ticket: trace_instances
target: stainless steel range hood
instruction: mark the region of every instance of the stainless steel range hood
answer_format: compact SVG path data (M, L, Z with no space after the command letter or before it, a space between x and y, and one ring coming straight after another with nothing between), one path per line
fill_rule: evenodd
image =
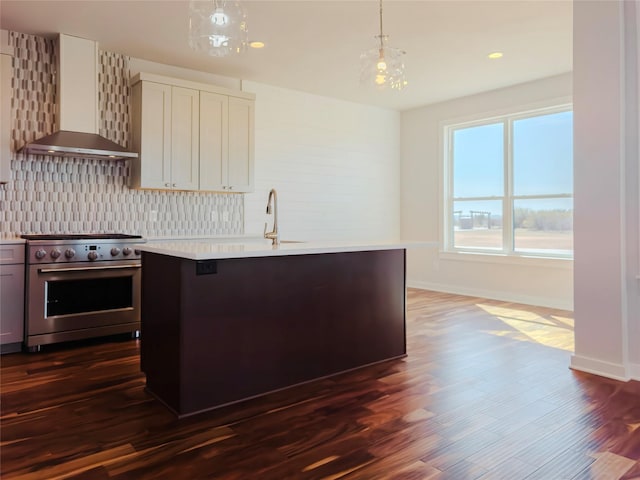
M119 145L97 134L59 130L59 131L41 138L24 146L20 151L33 154L96 158L107 158L112 160L138 157L137 153L129 152Z
M57 98L57 117L59 121L58 130L52 134L45 136L25 145L18 151L33 154L94 158L103 158L113 160L137 158L138 154L127 150L116 143L98 134L99 117L98 100L98 47L96 42L68 35L60 34L58 39Z

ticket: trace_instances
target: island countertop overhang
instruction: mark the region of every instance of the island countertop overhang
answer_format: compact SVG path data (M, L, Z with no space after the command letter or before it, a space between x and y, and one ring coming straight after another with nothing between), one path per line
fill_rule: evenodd
M270 240L260 239L245 241L221 241L213 239L190 239L188 240L154 241L135 246L142 251L193 260L205 260L264 257L336 253L366 251L407 249L409 248L433 246L435 242L413 241L327 241L283 242L278 245L272 245Z

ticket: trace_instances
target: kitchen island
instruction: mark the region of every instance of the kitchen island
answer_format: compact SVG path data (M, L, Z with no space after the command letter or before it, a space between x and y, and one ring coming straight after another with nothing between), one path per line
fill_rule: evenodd
M408 243L379 243L327 242L283 243L273 247L269 241L225 242L193 240L189 241L152 242L139 246L143 260L142 283L142 304L141 367L146 376L147 390L179 416L187 416L320 378L406 355L405 334L405 254Z

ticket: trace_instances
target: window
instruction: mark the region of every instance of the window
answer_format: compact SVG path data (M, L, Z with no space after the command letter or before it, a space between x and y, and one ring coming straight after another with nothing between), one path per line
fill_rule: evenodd
M572 146L573 118L571 105L466 123L446 126L444 130L447 148L445 154L445 250L556 257L571 257L573 250L573 150Z

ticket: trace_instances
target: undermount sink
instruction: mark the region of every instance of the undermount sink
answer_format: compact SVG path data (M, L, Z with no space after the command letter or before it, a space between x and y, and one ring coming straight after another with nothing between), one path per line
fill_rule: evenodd
M281 240L280 239L279 244L297 244L306 243L306 241L296 240L291 240L285 239L287 240ZM261 239L261 241L265 241L269 243L270 243L273 241L269 239Z

